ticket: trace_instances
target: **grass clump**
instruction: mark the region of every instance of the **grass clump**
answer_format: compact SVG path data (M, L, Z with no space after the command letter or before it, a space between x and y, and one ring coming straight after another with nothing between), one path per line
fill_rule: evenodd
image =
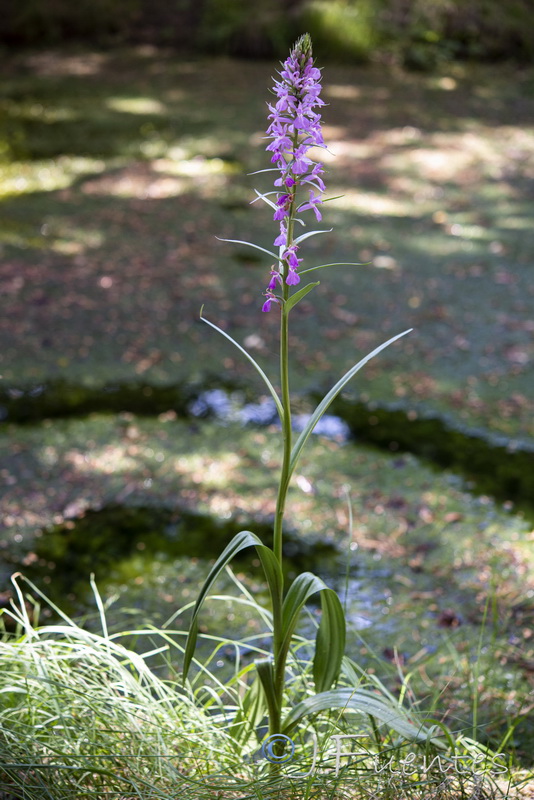
M227 658L228 640L213 636L202 637L211 642L211 655L196 664L189 683L182 688L175 665L180 662L186 633L172 628L175 614L158 630L148 626L111 632L103 603L93 582L100 632L67 617L56 605L52 608L59 622L41 627L38 623L39 603L48 603L40 591L20 576L13 577L17 601L5 613L18 628L0 644L0 790L8 800L53 798L196 798L346 798L368 800L372 798L465 800L513 797L509 757L483 747L471 737L452 733L441 723L432 728L432 741L410 742L392 728L369 715L334 712L319 714L292 735L296 757L287 761L276 780L268 774L268 762L261 750L265 720L255 718L253 704L246 707L240 702L251 675L250 655L259 655L272 623L244 587L234 602L248 603L251 611L261 613L266 632L235 643L233 664L223 679L214 668L223 648ZM372 674L365 677L352 660L345 659L340 685L389 702L404 720L429 725L421 705L415 700L407 678L402 678L399 694L395 696ZM311 640L299 635L288 663L288 697L311 690Z
M217 750L208 716L197 707L189 693L178 691L177 686L159 678L146 662L150 653L138 654L121 644L121 636L109 637L105 624L101 635L85 630L66 617L58 624L41 628L33 627L20 589L16 583L20 605L11 613L24 631L21 637L3 642L0 651L1 670L3 675L0 745L0 761L4 766L0 788L18 795L16 787L23 787L25 797L82 797L113 791L139 796L141 789L147 796L160 784L176 782L182 771L201 774Z

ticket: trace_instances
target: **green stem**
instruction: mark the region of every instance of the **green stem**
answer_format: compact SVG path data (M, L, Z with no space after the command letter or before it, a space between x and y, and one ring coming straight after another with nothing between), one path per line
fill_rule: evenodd
M282 297L280 337L280 369L281 399L283 410L282 428L283 448L283 456L278 491L273 534L273 551L281 567L282 565L282 553L283 529L286 501L291 475L292 429L289 370L289 311L286 304L291 291L285 280L289 270L288 262L283 262L282 277ZM282 647L284 636L281 612L273 618L274 669L273 684L275 703L274 713L269 714L269 733L272 735L280 732L287 653ZM295 193L291 203L287 230L286 249L292 244L294 227ZM279 597L278 607L281 611L283 597Z
M273 538L273 550L278 562L282 565L282 547L285 506L290 476L290 467L292 444L291 411L290 404L288 357L288 313L282 305L281 321L280 352L282 403L284 411L282 425L283 447L283 458L278 493ZM282 652L283 632L281 612L279 618L273 617L274 659L274 693L276 700L276 710L274 714L270 713L269 726L270 736L281 731L281 711L284 685L285 665L286 658ZM284 285L284 296L288 293L288 287ZM280 596L279 609L281 609L283 598Z
M283 454L275 517L273 539L273 550L278 562L282 565L282 552L283 526L287 493L289 484L292 443L292 430L289 381L289 367L288 363L289 355L289 337L288 314L283 304L281 314L280 345L280 363L281 395L283 411L282 429L283 447ZM288 295L288 287L283 285L284 301Z
M285 260L282 264L282 298L280 340L280 367L281 399L283 410L282 430L283 442L283 457L278 492L273 537L273 551L280 565L282 565L282 549L283 525L286 499L291 473L290 467L292 444L292 429L289 376L289 312L286 307L286 303L289 297L289 287L285 281L290 267ZM296 205L296 194L297 184L294 191L289 211L285 250L293 244L294 226L294 217ZM299 136L295 134L292 147L296 149Z

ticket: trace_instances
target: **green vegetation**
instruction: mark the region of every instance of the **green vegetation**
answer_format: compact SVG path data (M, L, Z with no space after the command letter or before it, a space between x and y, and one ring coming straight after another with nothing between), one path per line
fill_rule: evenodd
M378 22L380 14L379 4L365 0L356 3L343 0L313 0L303 5L301 23L304 29L309 30L313 40L315 52L319 53L322 61L345 61L350 63L367 62L376 50L380 39Z
M456 733L473 727L473 655L476 651L485 689L478 699L477 737L497 750L510 725L515 729L505 748L519 762L529 767L534 731L528 714L534 625L531 578L533 559L530 526L520 516L499 510L488 498L472 497L455 476L436 474L409 455L395 457L314 437L289 498L290 524L299 535L288 542L296 568L316 569L318 564L344 597L345 565L349 551L348 654L363 667L372 669L394 691L396 685L395 652L411 675L411 687L426 714L441 714ZM86 590L87 576L93 570L108 607L109 626L118 631L131 626L129 609L137 607L140 624L162 625L170 616L185 631L188 618L174 613L182 604L193 601L208 569L203 561L191 563L190 557L215 557L236 530L246 527L263 535L274 510L275 496L269 473L279 455L274 449L277 433L205 422L195 426L167 417L155 421L127 415L121 419L101 417L13 429L0 443L1 461L11 465L1 508L10 530L1 543L5 573L18 565L64 608L94 619L94 602ZM242 636L244 629L256 634L237 610L209 603L201 621L207 635ZM263 590L257 569L247 578L251 557L240 564L238 577L254 595ZM441 699L434 706L427 694L431 683ZM225 581L214 590L228 593L231 582ZM347 491L350 497L353 523L348 516ZM112 546L104 548L105 537L112 537Z
M531 8L528 0L430 0L256 0L253 11L248 0L205 0L201 3L189 0L81 0L75 4L67 0L54 0L45 5L37 0L21 0L7 8L0 37L8 45L24 43L33 46L55 46L76 40L108 46L120 43L147 43L176 48L183 52L211 53L258 58L284 57L295 38L306 29L312 34L317 55L324 60L354 62L373 60L397 61L416 69L431 70L454 59L532 61L534 50L530 34Z
M20 579L14 583L18 600L8 615L18 625L17 636L0 648L0 687L3 703L0 713L0 789L15 798L85 798L107 796L149 798L287 798L367 798L377 791L381 797L414 800L438 789L443 800L460 800L474 795L496 799L517 796L511 785L506 756L477 744L467 733L452 737L443 725L433 730L441 736L440 747L409 742L386 724L361 714L337 713L293 734L297 757L275 781L265 776L265 759L258 759L259 742L248 726L237 724L244 711L240 697L250 678L249 656L263 653L262 636L251 634L236 643L220 636L202 635L212 652L185 688L176 682L174 662L182 657L185 634L174 624L179 611L159 630L147 625L114 631L109 628L104 605L93 582L92 586L98 610L98 632L82 628L55 606L60 622L35 628L29 615L48 602L35 587ZM368 698L370 709L382 698L396 707L390 724L402 727L404 720L417 724L422 717L421 708L414 702L410 678L397 662L403 703L395 702L384 684L371 673L367 678L354 661L345 658L341 685ZM307 635L299 635L288 662L291 690L302 692L309 688L311 665L306 656L310 643ZM270 622L244 585L235 582L242 598L218 597L233 607L246 603L269 632ZM333 736L357 736L359 759L349 759L344 745L337 763ZM231 664L231 678L222 684L217 674L222 655ZM155 660L166 665L165 671L153 668ZM34 598L32 607L25 598L28 589ZM519 792L526 781L518 780ZM313 750L319 755L314 765Z

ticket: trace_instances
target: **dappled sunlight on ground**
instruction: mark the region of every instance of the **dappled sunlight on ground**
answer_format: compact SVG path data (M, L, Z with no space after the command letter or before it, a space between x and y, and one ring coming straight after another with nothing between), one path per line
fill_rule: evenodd
M53 161L25 162L0 163L0 198L38 192L51 192L71 186L80 176L105 171L105 162L101 160L78 157L61 157Z
M221 364L246 383L249 369L231 349L218 356L211 333L198 327L198 311L204 302L212 319L241 341L263 341L257 353L266 359L275 346L276 319L259 313L270 264L258 251L218 242L215 237L254 240L270 248L274 234L268 209L250 204L255 190L270 191L271 174L249 174L269 167L264 135L271 65L226 61L179 62L167 53L134 50L107 54L22 56L9 65L0 100L10 126L0 129L0 192L4 191L3 260L0 270L19 328L15 347L10 322L0 323L0 375L16 385L68 374L74 381L101 383L145 374L148 381L179 383L220 373ZM324 205L321 227L333 233L308 240L301 250L305 265L355 260L370 266L320 273L321 286L294 311L298 330L292 341L298 389L329 383L350 365L349 360L391 333L413 326L415 335L366 370L354 391L388 401L398 398L507 435L531 436L534 413L529 385L533 360L530 312L533 288L528 273L534 248L529 221L534 138L528 71L481 69L468 74L460 68L434 76L326 66L323 77L326 105L324 132L330 150L316 152L326 165L327 197L342 196ZM307 347L318 329L322 335L322 348ZM33 74L38 74L37 86L29 90Z
M109 97L105 102L110 109L127 113L144 115L149 114L165 114L168 110L166 106L161 102L151 97Z
M91 76L98 75L106 66L110 59L109 54L99 53L82 53L70 55L60 51L44 51L44 52L27 56L26 61L27 65L38 75L45 77L56 76Z
M176 196L192 192L205 197L214 197L223 192L228 184L227 174L229 170L222 159L206 159L202 155L189 159L185 157L180 160L162 158L149 162L141 162L130 164L117 171L107 173L97 178L86 180L81 187L82 193L92 195L103 195L150 200Z
M27 548L44 527L80 516L87 509L122 503L135 506L155 502L225 517L239 515L268 520L275 510L275 489L271 472L278 464L279 433L274 429L260 430L203 422L201 429L167 414L154 421L126 415L116 418L94 416L85 421L49 422L43 427L22 429L16 438L8 436L0 440L4 489L0 501L5 529L24 538ZM489 497L473 498L463 493L461 481L431 473L410 456L400 455L396 458L314 437L290 491L289 520L305 535L320 531L323 538L346 543L350 524L348 497L353 507L353 539L359 548L392 558L424 556L425 568L434 573L475 569L479 558L490 564L499 556L502 586L520 576L516 592L526 591L530 582L527 565L532 566L534 534L518 516L498 511ZM423 545L426 536L432 541L427 550ZM506 577L505 564L515 565Z
M369 214L372 215L405 216L409 206L399 198L386 195L349 189L345 189L341 197L338 197L335 202L338 209ZM332 191L336 191L335 186ZM339 191L343 191L340 186Z

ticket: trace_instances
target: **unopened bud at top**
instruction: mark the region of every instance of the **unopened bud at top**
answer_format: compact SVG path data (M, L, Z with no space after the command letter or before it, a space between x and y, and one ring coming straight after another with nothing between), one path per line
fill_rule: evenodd
M305 33L296 41L292 49L291 55L298 61L301 67L305 66L310 58L312 57L312 42L309 34Z

